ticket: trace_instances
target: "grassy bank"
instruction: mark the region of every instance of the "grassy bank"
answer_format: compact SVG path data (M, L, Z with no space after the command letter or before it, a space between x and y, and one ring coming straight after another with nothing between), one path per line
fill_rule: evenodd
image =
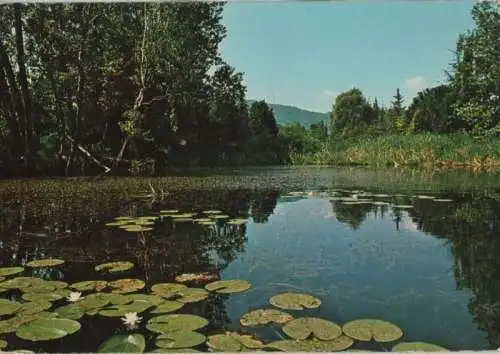
M448 167L482 169L500 169L500 138L477 138L461 135L416 134L418 135L392 135L376 137L368 137L346 140L334 140L326 144L317 152L310 154L296 154L291 157L293 164L300 165L347 165L384 166Z

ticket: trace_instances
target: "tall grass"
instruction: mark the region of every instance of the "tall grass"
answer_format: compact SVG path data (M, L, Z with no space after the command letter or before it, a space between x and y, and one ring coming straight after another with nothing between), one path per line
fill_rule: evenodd
M478 138L455 134L427 134L405 135L391 135L375 137L365 137L347 140L334 140L324 145L322 149L314 154L293 156L291 161L295 164L312 165L355 165L378 166L410 166L433 167L437 166L452 167L493 168L500 168L500 138Z

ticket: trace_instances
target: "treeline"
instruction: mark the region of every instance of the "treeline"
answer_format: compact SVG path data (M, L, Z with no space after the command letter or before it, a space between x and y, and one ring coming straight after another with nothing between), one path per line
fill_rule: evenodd
M338 95L333 105L329 127L329 137L326 144L319 144L318 140L307 146L316 146L315 156L311 156L311 152L306 149L301 150L302 155L309 155L310 159L302 157L302 162L311 163L356 163L365 164L366 160L375 161L380 154L369 156L369 150L378 144L384 152L398 145L404 150L421 149L422 141L435 142L435 147L458 148L463 143L474 145L473 137L488 141L490 145L497 141L495 147L484 151L484 159L496 149L496 159L500 162L500 145L495 138L500 136L500 4L490 1L483 1L473 5L472 14L475 25L473 29L459 36L454 53L455 57L447 76L447 82L441 85L423 90L407 105L398 88L389 106L381 107L376 98L371 102L366 98L360 89L354 88ZM386 162L391 163L399 151L392 154L387 154ZM304 131L303 141L310 141L311 133ZM407 151L400 151L408 159L413 158ZM432 151L439 155L447 150L439 151Z
M272 113L264 102L256 102L249 108L245 100L246 89L242 82L243 76L222 59L217 48L227 33L221 22L223 3L167 3L121 4L74 3L70 4L13 4L0 6L0 176L64 175L109 172L115 170L157 170L166 166L190 166L236 164L280 164L286 154L277 142L278 128Z

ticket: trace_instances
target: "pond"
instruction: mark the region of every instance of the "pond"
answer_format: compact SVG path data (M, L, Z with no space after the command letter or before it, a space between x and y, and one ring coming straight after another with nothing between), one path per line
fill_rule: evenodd
M287 168L282 167L204 171L159 178L79 178L0 181L0 343L4 351L62 352L270 351L404 350L421 347L401 343L425 342L436 346L427 349L470 350L495 349L500 346L500 229L500 179L497 175L454 171L373 170L352 168Z

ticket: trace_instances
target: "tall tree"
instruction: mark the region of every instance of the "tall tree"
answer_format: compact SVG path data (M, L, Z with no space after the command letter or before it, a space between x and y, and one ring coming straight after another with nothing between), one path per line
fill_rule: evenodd
M339 94L336 98L332 113L331 122L332 132L337 135L355 135L364 131L374 122L373 117L373 109L359 89L355 88Z

